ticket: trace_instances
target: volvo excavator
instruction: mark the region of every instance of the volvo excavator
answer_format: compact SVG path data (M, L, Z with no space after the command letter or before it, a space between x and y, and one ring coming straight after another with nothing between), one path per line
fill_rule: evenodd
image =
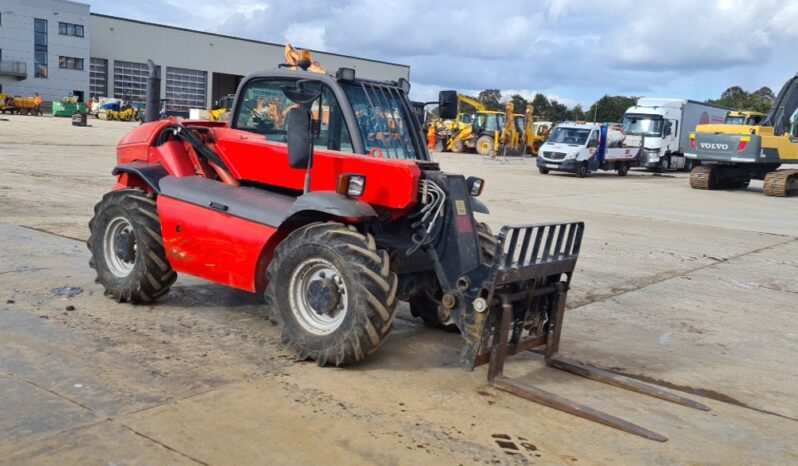
M798 194L798 169L778 169L784 164L798 164L798 74L788 80L780 91L772 108L759 125L699 125L690 136L691 152L684 155L701 163L691 171L690 186L694 189L712 190L721 189L742 189L747 187L752 179L764 179L764 195L782 197Z

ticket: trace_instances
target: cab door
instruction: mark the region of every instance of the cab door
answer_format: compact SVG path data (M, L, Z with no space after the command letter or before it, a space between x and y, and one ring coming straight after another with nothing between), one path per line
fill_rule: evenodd
M241 92L240 100L236 106L236 112L231 121L231 129L223 128L213 131L217 139L215 147L236 178L296 190L303 190L305 170L290 168L288 161L287 134L286 124L288 111L299 106L284 95L282 88L295 86L297 79L283 78L265 78L250 81ZM317 84L322 87L321 104L318 99L311 104L311 110L315 119L319 122L320 134L314 138L315 157L322 157L326 151L354 153L349 132L344 121L341 109L331 89L325 85Z

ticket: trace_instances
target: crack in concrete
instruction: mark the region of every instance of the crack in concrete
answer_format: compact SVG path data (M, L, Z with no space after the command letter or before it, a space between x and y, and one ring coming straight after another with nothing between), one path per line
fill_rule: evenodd
M42 386L32 381L26 379L12 372L3 371L7 376L12 377L18 380L35 387L62 399L70 403L80 407L90 412L94 413L94 410L87 406L62 394L55 391Z
M585 300L587 302L581 302L572 307L567 308L568 312L592 304L607 301L626 294L641 290L647 287L692 274L692 273L720 265L750 255L785 245L792 242L798 241L798 237L790 237L787 240L774 244L745 252L725 258L711 258L715 262L690 269L682 272L678 272L671 274L658 274L640 282L636 285L630 288L621 289L614 292L593 298L589 298Z
M59 237L75 241L85 242L85 240L50 231L43 228L39 227L24 225L17 225L18 227L34 231Z
M123 427L136 435L141 437L161 446L166 449L182 456L198 464L205 466L209 466L209 464L191 456L176 449L160 441L138 431L122 423L118 423Z

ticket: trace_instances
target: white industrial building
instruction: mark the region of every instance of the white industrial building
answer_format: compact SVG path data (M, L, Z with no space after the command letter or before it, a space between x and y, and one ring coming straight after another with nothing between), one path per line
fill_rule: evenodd
M148 58L157 63L161 73L161 97L167 100L167 111L185 114L191 108L205 108L224 95L234 92L242 77L257 70L274 68L284 61L284 45L246 39L91 13L89 5L65 0L0 0L0 93L27 96L37 92L47 101L58 100L67 95L78 95L82 97L107 96L122 98L127 94L135 101L144 99ZM314 51L314 58L332 72L340 67L354 68L358 76L381 80L409 79L409 66L337 54Z

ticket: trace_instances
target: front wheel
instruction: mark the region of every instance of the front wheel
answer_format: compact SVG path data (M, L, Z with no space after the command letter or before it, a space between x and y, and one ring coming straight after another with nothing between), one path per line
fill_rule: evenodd
M587 176L588 172L587 163L585 162L581 162L577 168L576 172L576 176L579 178L584 178Z
M483 135L477 139L476 145L476 149L479 154L484 157L490 155L493 149L494 143L494 138L487 135Z
M90 236L86 244L91 252L90 266L97 271L96 281L105 287L105 294L121 302L145 303L153 301L167 293L177 276L168 262L164 248L160 223L155 200L152 196L139 189L124 189L106 194L100 203L95 206L95 214L89 224Z
M545 175L549 173L550 171L549 169L541 167L539 167L539 173Z
M267 272L269 282L266 294L274 322L282 327L282 341L293 348L301 359L313 359L321 366L329 364L343 365L360 361L379 347L387 337L396 314L396 294L398 282L396 275L391 271L387 252L376 248L374 238L369 234L364 235L353 227L334 222L309 224L293 232L277 247Z
M660 163L659 172L663 173L666 172L670 169L670 158L667 156L661 158Z

